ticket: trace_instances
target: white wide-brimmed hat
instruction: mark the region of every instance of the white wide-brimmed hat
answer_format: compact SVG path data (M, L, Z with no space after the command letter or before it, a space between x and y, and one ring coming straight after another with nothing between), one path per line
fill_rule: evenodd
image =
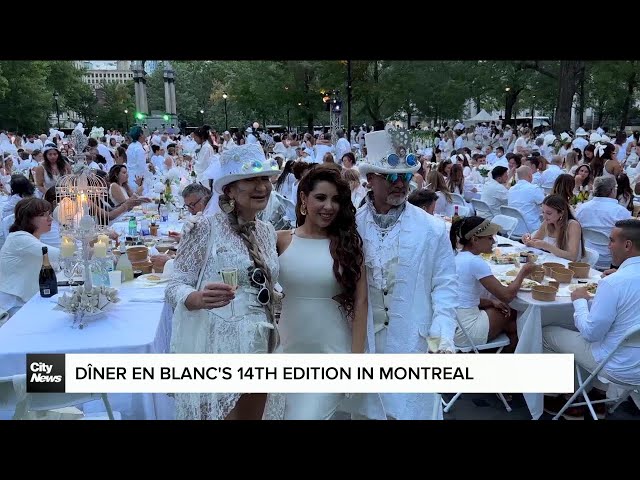
M371 173L392 174L397 173L416 173L420 168L420 164L418 159L418 155L410 151L411 145L408 132L404 133L400 132L398 138L394 138L390 132L385 130L380 130L369 133L365 135L365 144L367 151L367 155L365 159L357 165L361 174L364 175Z
M585 137L589 134L581 127L580 127L576 130L575 135L578 136L585 136Z
M214 190L221 195L225 186L238 180L266 176L280 175L280 171L276 160L267 159L261 146L255 143L235 146L224 150L220 158L220 175L214 180Z

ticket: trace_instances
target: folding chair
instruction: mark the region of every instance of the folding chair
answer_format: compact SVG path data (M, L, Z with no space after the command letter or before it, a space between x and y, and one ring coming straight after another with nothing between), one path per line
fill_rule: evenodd
M0 410L14 410L13 420L20 420L25 418L29 412L42 412L80 405L93 400L100 399L103 401L107 415L110 420L115 420L116 416L120 418L120 412L113 413L107 394L82 394L60 393L26 393L26 374L4 377L0 377Z
M503 333L488 343L479 345L475 345L462 324L456 318L458 325L463 332L465 337L470 345L468 346L455 346L457 352L464 353L468 353L472 351L477 354L480 354L480 351L497 348L496 354L501 353L504 347L510 344L510 341L507 335ZM455 394L453 398L447 403L441 396L444 409L444 413L448 413L458 399L463 394L459 392ZM502 393L498 393L497 395L504 405L507 412L511 412L511 408L507 401Z
M514 237L519 240L525 233L531 233L529 228L523 215L518 209L504 205L503 204L500 208L501 214L510 217L512 217L518 220L518 224L513 233Z
M476 199L470 199L476 213L476 215L486 219L492 219L494 215L493 214L488 204L482 200Z
M599 374L609 360L620 347L625 347L640 348L640 323L628 329L623 337L606 357L589 376L584 382L582 378L582 368L576 363L575 365L579 387L553 419L558 420L568 408L587 405L588 408L594 420L598 419L593 407L594 404L603 403L615 403L609 409L609 413L613 413L618 406L630 396L633 391L640 393L640 384L635 385L611 380L608 378L599 377ZM586 389L596 377L604 383L608 383L618 387L624 391L616 398L591 401L586 393ZM584 396L585 402L572 403L580 395Z
M466 206L466 203L462 195L461 195L457 193L451 193L452 198L452 202L454 205L465 206Z
M596 265L599 258L599 253L596 251L585 246L585 250L586 254L582 259L581 261L587 263L592 267Z
M584 239L593 245L602 246L600 247L608 248L609 242L609 237L605 234L596 230L588 228L583 228L582 230ZM593 266L595 269L603 271L610 268L610 264L605 264L601 262L594 265Z
M504 233L504 236L510 239L512 238L514 232L518 225L518 220L510 216L502 215L497 215L490 221L498 225L502 228L501 233Z

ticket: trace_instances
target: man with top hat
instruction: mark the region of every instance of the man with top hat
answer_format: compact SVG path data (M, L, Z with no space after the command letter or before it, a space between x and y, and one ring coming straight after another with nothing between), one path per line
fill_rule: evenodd
M420 167L418 157L411 149L407 131L382 131L369 132L365 137L368 157L359 164L360 173L366 177L371 189L364 205L357 211L356 220L359 233L363 239L369 294L368 347L370 353L425 354L429 351L427 339L433 344L432 348L441 353L453 353L456 325L456 296L457 280L454 257L445 223L407 202L410 180ZM385 419L442 419L440 395L432 393L384 393L353 396L354 404L350 409L354 418Z

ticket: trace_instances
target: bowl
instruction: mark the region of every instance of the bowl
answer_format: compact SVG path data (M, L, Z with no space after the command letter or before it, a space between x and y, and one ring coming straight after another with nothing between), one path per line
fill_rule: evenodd
M570 283L574 275L573 271L567 268L552 268L550 276L560 283Z
M548 263L543 263L542 266L544 267L546 276L552 276L551 274L551 270L555 268L565 268L565 265L559 263L547 262Z
M128 248L127 249L127 255L131 263L142 262L147 260L148 256L148 248L145 246L133 246Z
M547 285L557 290L560 288L560 282L559 282L556 280L549 280Z
M545 276L545 271L544 267L540 266L538 266L529 274L527 278L528 278L535 281L539 283L541 283Z
M590 264L581 262L570 262L567 267L574 272L574 278L589 278L590 274L590 268L591 270Z
M532 287L532 295L533 299L541 301L555 301L556 297L557 291L556 289L550 286L542 285L537 285Z

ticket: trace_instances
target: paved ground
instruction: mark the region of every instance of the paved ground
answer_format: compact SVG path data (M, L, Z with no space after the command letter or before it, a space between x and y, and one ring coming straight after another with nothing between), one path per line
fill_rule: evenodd
M456 402L449 413L444 415L446 420L469 420L473 419L488 420L531 420L530 414L522 395L518 394L514 395L510 404L512 408L512 412L507 412L497 395L491 394L463 394ZM608 415L606 419L613 420L640 420L640 411L632 401L626 401L618 407L612 415ZM549 420L553 417L545 413L541 418ZM452 396L446 396L447 401Z
M449 413L445 415L445 420L532 420L531 416L522 395L516 394L510 404L512 408L512 412L507 412L499 398L494 394L464 394L458 399ZM640 411L632 401L626 401L618 407L614 413L607 416L607 420L640 420ZM347 420L349 416L342 414L336 414L334 420ZM540 420L551 420L552 416L545 413ZM444 399L448 400L453 396L447 395ZM586 420L591 420L590 415Z

